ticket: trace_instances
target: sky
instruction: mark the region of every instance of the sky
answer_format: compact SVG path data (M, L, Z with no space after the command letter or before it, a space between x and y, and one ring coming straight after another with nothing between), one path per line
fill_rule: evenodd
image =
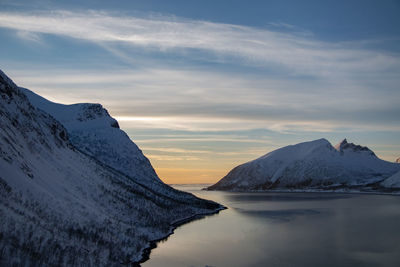
M119 121L121 127L149 158L160 178L167 183L212 183L217 181L237 165L259 157L279 147L326 137L333 145L344 139L369 147L382 159L393 161L400 156L400 18L400 0L296 1L180 0L112 1L90 0L54 1L38 0L22 1L0 0L0 68L20 86L28 88L52 101L66 104L83 102L100 103Z

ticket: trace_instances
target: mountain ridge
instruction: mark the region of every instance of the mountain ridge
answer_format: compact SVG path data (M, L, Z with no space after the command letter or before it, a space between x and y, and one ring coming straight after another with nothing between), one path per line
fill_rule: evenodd
M0 266L119 266L140 261L144 252L152 240L159 239L171 234L175 222L189 218L197 214L207 214L216 212L223 207L215 202L200 199L188 193L177 191L162 183L149 179L147 184L141 180L124 174L83 152L72 143L67 129L51 115L33 106L26 95L2 72L0 72L0 216Z
M102 162L129 176L149 185L155 181L161 182L150 162L135 143L131 141L127 134L119 128L118 122L109 115L108 111L99 104L83 103L67 105L52 102L40 96L25 88L21 88L33 105L53 116L65 126L71 138L71 142L77 147L83 151L95 157Z
M283 189L324 189L329 190L333 189L354 188L375 184L381 182L393 174L400 169L399 165L381 160L369 148L349 143L345 139L335 146L332 146L328 140L322 138L312 141L305 142L280 148L270 152L256 159L240 165L232 169L228 174L215 184L207 188L211 190L260 190Z

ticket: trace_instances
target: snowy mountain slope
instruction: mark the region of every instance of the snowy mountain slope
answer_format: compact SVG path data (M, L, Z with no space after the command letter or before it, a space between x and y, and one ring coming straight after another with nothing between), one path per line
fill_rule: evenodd
M348 143L346 139L334 147L325 139L321 139L313 141L306 142L284 147L271 152L257 159L236 167L227 174L227 175L214 185L209 187L210 190L263 190L279 188L327 188L350 187L361 186L374 183L379 182L388 177L400 169L398 164L387 162L380 159L368 148Z
M169 197L141 184L76 149L71 143L66 129L50 115L33 107L25 95L4 73L0 71L0 262L0 266L66 266L115 266L124 265L140 259L143 250L151 240L161 238L169 233L174 222L197 214L210 213L221 207L217 203L199 199L190 194L179 192L180 198Z
M105 164L137 180L147 184L152 183L156 180L160 181L149 161L135 143L130 140L126 133L119 129L118 122L113 118L109 114L100 104L88 104L90 103L66 105L51 102L27 89L21 88L33 105L38 108L50 114L64 125L70 135L70 140L74 146L94 157Z
M189 194L184 194L163 183L159 178L153 168L150 162L138 147L128 136L125 132L120 129L117 121L109 115L108 111L99 104L94 104L86 103L67 105L52 102L44 98L25 88L20 88L25 94L33 105L37 108L44 111L60 121L67 130L71 143L81 151L95 158L104 164L128 176L137 182L163 195L176 199L187 200Z
M400 171L398 172L386 179L382 182L381 183L382 186L386 188L400 188Z

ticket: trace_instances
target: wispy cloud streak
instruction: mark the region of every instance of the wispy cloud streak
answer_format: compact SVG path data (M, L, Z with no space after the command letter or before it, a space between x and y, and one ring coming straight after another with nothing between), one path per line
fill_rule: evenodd
M67 11L47 12L0 12L0 27L14 29L23 40L44 42L46 34L56 35L94 42L119 57L129 60L129 46L165 52L179 53L186 50L185 56L190 57L191 49L201 50L211 56L245 59L232 61L238 64L248 63L271 67L281 68L278 76L245 74L237 76L230 73L207 71L197 69L191 70L155 65L150 68L116 70L112 72L92 71L50 70L44 76L42 70L36 72L31 70L12 76L19 78L19 83L27 86L52 99L57 99L57 91L63 98L58 101L98 101L109 107L111 112L121 119L130 120L132 124L148 128L156 127L191 130L206 130L265 128L276 131L313 131L329 132L335 129L374 129L384 126L390 130L399 130L396 115L399 110L400 56L386 52L363 49L364 42L340 43L333 44L319 41L309 33L304 34L274 31L269 29L166 17L134 17L95 11L78 13ZM114 90L102 90L102 94L95 94L103 86ZM314 76L304 80L296 74ZM79 92L79 99L73 99L77 94L73 92ZM118 96L113 92L118 89ZM289 30L291 25L285 25Z
M133 126L147 128L166 128L196 131L201 130L247 129L262 128L278 131L313 131L328 132L339 129L350 131L354 129L363 130L379 129L383 127L388 130L399 130L397 114L399 110L399 93L394 79L392 86L388 80L382 83L376 81L373 85L366 84L366 80L360 82L339 80L333 81L288 80L256 76L234 76L228 73L214 73L207 71L193 71L169 68L161 69L118 70L113 72L98 71L81 73L77 71L56 70L47 71L18 70L12 73L20 85L26 86L51 99L64 103L72 103L85 101L100 102L108 108L112 115L128 127ZM380 90L377 90L375 85L379 85Z
M115 15L94 11L78 13L67 11L52 11L54 12L20 13L0 12L0 26L24 32L60 35L95 42L115 52L120 56L126 56L120 51L116 50L109 45L120 43L150 49L157 49L161 51L180 51L184 49L198 49L219 56L239 57L249 62L259 64L273 64L277 67L282 67L295 73L331 76L338 74L384 71L400 67L400 59L384 53L367 50L341 44L331 44L318 41L306 35L293 33L283 33L270 30L244 26L164 17L138 17Z

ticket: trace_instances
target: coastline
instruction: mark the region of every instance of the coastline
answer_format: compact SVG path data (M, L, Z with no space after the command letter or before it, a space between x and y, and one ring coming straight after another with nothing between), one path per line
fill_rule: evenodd
M220 191L236 193L326 193L349 194L362 194L381 195L385 195L400 196L400 190L390 190L391 192L378 191L372 190L357 190L351 189L347 190L319 189L280 189L258 190L214 190L216 189L211 190L207 188L203 188L202 190L211 191Z
M394 192L370 191L365 191L352 189L348 190L341 189L337 190L311 189L283 189L261 190L209 190L205 187L200 190L213 191L220 191L236 193L315 193L348 194L357 194L380 195L387 195L400 196L400 189ZM131 266L139 266L150 259L150 255L152 250L157 247L158 242L168 239L172 235L177 228L187 223L200 219L204 218L206 216L218 214L221 210L229 209L226 207L221 205L221 207L215 210L209 212L199 213L194 214L185 218L179 219L175 221L171 222L171 227L168 233L164 236L158 239L150 240L148 246L143 248L140 260L131 263Z
M157 243L164 240L168 239L172 234L174 234L175 229L189 222L204 218L206 216L218 214L219 212L228 208L222 205L219 206L222 206L212 211L200 213L197 213L187 217L171 222L171 227L168 233L164 236L160 238L152 240L149 241L149 243L147 247L143 248L140 260L131 263L131 266L136 267L140 267L142 263L143 263L150 259L150 255L152 250L157 247Z

